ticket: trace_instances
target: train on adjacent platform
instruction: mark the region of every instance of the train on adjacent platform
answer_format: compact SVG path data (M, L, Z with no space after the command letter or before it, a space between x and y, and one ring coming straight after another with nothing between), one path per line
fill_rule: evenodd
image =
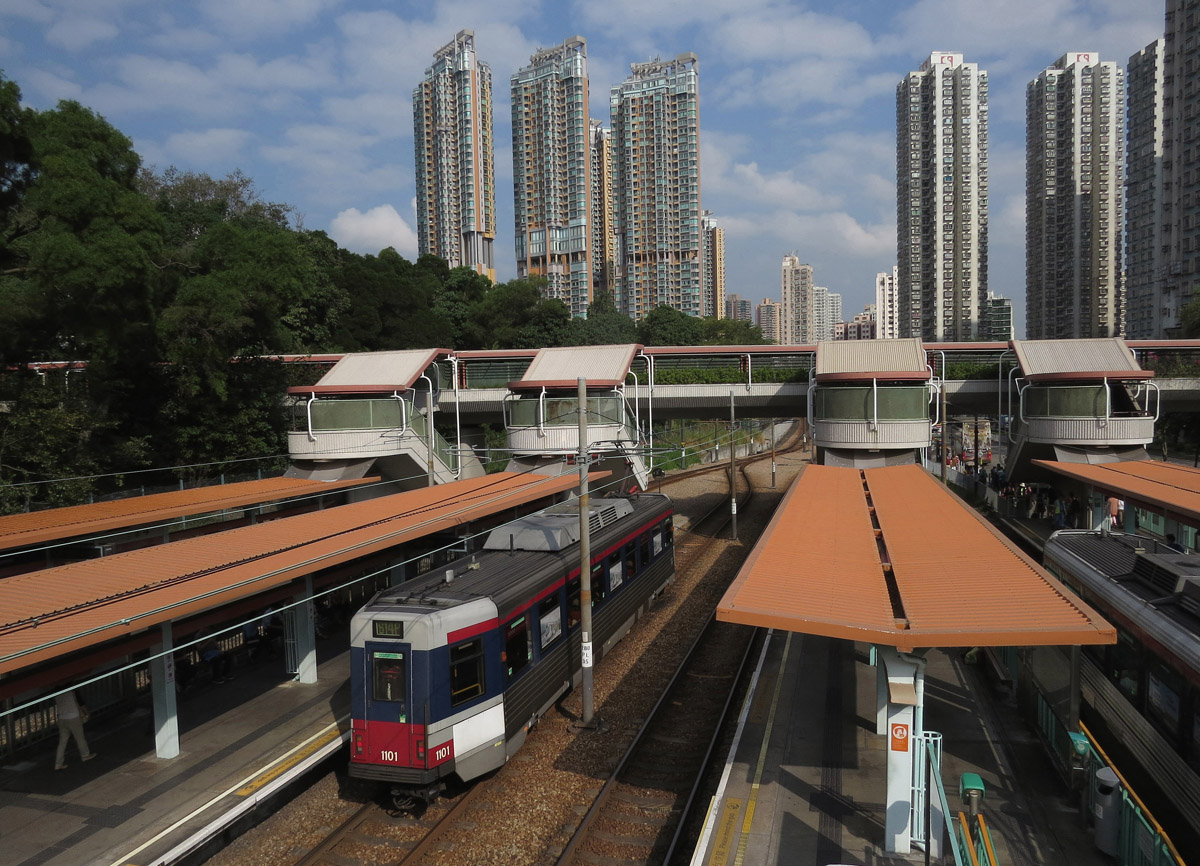
M1044 566L1118 628L1116 645L1084 647L1080 658L1080 715L1122 773L1136 780L1134 786L1181 850L1200 844L1200 556L1182 553L1155 539L1131 534L1065 530L1052 534L1044 549Z
M466 782L500 767L520 749L530 728L581 680L579 508L577 499L498 527L490 533L480 551L380 592L354 616L351 626L351 777L388 782L395 807L407 810L437 797L452 776ZM593 645L596 660L603 657L674 578L673 509L667 496L644 494L589 500Z

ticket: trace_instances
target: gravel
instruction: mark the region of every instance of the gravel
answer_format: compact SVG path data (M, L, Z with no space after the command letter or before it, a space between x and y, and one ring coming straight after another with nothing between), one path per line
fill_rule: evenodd
M772 491L770 459L745 465L756 495L738 514L739 542L715 539L686 573L679 572L673 585L594 669L595 716L605 724L602 732L574 733L567 720L552 710L529 735L521 751L505 767L479 784L485 786L468 812L430 857L430 862L452 866L479 864L547 866L554 863L606 778L612 772L676 666L751 549L744 539L756 540L788 485L806 462L796 452L777 455L777 487ZM253 863L257 866L284 866L295 862L365 802L379 795L379 786L347 778L340 769L325 776L259 826L243 835L207 861L212 866ZM685 526L694 525L726 488L721 472L663 485L663 491L673 498L680 517L677 543L687 542ZM344 846L338 852L360 863L396 863L403 857L406 824L411 838L411 820L381 817L362 826L364 836L396 839L396 848L356 843L353 856ZM582 708L578 689L564 700L564 708L578 717ZM647 650L663 634L653 654Z

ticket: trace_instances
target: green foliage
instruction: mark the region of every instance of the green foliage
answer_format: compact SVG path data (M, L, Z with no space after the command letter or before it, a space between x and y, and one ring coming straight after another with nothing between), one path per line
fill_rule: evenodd
M765 345L770 343L764 336L760 327L748 321L724 318L709 317L700 320L704 336L702 341L704 345L740 346L751 345Z
M631 318L617 309L612 294L604 290L598 290L593 296L586 319L576 321L569 345L626 345L638 342L637 327Z
M946 365L946 380L977 380L986 379L995 380L999 374L999 365L995 363L990 364L977 362L951 362ZM1006 363L1005 368L1006 370L1013 365Z
M698 319L666 306L659 306L647 314L637 327L638 341L645 346L691 346L698 345L704 340L704 327Z

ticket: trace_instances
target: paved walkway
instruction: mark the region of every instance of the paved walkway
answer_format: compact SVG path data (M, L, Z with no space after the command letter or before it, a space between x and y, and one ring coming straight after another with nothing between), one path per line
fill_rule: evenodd
M711 833L693 859L693 864L764 866L827 866L831 864L904 864L925 861L921 850L907 856L887 855L883 845L886 752L884 738L875 734L875 674L865 645L805 635L776 633L771 637L756 689L747 702L743 734L730 759L727 782L713 808ZM987 790L984 808L1002 866L1108 866L1110 861L1096 850L1069 793L1051 769L1041 746L1018 719L1015 708L993 689L982 669L964 663L958 654L931 651L927 670L925 728L943 733L943 777L951 810L958 810L958 780L963 772L979 772Z

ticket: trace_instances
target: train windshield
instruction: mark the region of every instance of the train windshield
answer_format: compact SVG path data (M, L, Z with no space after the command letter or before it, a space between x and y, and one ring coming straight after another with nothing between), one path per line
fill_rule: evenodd
M406 686L407 678L405 653L393 652L374 652L372 660L372 700L377 701L386 701L400 704L399 712L403 714L406 697Z

